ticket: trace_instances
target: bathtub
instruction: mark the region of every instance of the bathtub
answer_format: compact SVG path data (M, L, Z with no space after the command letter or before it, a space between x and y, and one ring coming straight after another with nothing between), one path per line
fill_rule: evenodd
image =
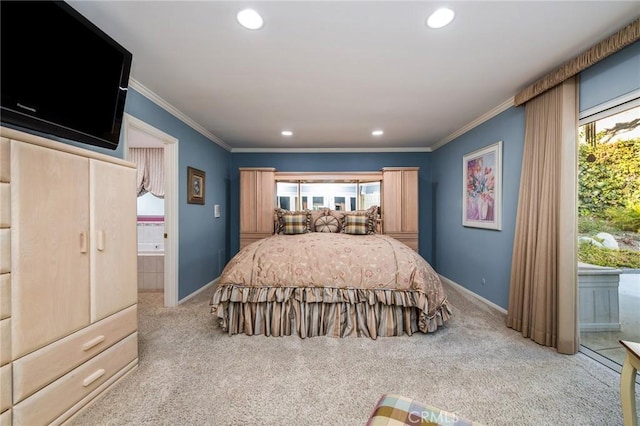
M164 222L162 217L139 217L137 226L138 256L138 291L163 291L164 287Z
M164 242L148 243L150 242L138 242L138 256L164 256Z
M137 260L137 271L138 291L164 291L164 243L139 243L139 250Z
M144 217L138 217L137 230L137 247L139 255L164 255L164 221L154 218Z

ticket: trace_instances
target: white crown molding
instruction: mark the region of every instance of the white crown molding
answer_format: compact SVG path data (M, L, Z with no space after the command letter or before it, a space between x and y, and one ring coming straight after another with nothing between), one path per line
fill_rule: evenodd
M231 149L231 153L370 153L413 152L430 152L433 150L429 147L408 147L386 148L357 148L352 148L235 148Z
M494 108L466 125L460 129L434 144L430 147L434 151L476 127L501 113L514 105L514 97L511 97Z
M133 78L129 78L129 87L133 88L142 95L162 108L213 142L228 151L233 150L226 143L180 111L149 89Z

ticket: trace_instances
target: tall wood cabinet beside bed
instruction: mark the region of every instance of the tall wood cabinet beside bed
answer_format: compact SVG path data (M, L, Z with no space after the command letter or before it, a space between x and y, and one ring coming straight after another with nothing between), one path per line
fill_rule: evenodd
M404 243L417 252L419 249L419 196L418 185L419 167L384 167L382 171L382 214L384 233Z
M0 362L0 425L37 425L64 422L134 368L138 364L136 222L135 165L119 159L10 129L0 127Z
M243 248L251 243L267 237L273 234L274 230L274 212L276 192L275 173L275 168L240 168L240 248Z

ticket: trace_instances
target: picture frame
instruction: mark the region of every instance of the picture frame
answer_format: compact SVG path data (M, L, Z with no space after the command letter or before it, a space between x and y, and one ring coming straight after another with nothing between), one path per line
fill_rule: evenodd
M463 226L495 230L501 230L502 222L502 140L467 154L463 156L463 203L462 208Z
M192 167L187 167L188 176L187 183L187 202L190 204L198 204L205 205L205 186L206 182L205 177L206 175L204 171L196 169Z

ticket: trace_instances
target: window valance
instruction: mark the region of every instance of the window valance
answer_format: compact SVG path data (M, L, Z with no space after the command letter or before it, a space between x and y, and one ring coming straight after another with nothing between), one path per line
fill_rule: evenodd
M521 105L544 92L558 85L567 79L576 75L582 71L616 52L640 39L640 17L615 33L561 66L534 83L516 95L514 99L514 105L517 106Z
M163 199L165 194L164 175L164 150L161 148L130 148L130 160L137 164L137 197L141 196L148 192L159 198Z

